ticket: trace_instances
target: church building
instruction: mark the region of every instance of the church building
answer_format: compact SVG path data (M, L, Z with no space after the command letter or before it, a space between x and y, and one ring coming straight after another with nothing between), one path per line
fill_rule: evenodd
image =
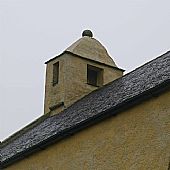
M82 32L82 37L71 45L62 53L46 62L45 98L44 103L44 114L39 118L14 134L5 140L0 145L0 169L9 170L166 170L170 169L170 51L143 65L129 73L124 75L124 70L118 67L103 45L93 37L93 34L89 29Z

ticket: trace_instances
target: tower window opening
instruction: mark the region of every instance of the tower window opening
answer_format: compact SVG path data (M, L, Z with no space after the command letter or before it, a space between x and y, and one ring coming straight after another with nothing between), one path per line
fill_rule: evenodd
M53 65L53 85L54 87L57 83L58 85L59 79L59 62L58 62L54 64Z
M92 86L96 86L98 87L103 85L103 69L99 68L89 65L87 65L87 84L94 85Z

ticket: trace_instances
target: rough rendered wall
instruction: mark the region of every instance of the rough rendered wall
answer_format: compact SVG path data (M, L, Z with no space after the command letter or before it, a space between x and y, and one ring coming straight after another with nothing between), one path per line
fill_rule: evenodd
M45 90L45 94L44 109L44 113L48 113L50 111L49 108L50 107L58 103L55 102L57 101L59 103L64 101L64 76L60 76L63 75L65 75L64 64L65 57L64 59L64 57L59 59L54 60L47 64L46 71L46 77ZM53 64L57 63L59 60L59 83L54 86L53 85L52 80L53 82Z
M160 96L155 97L119 114L116 116L103 121L80 132L59 142L16 163L7 168L7 170L167 170L170 156L170 135L169 131L170 127L170 92L166 92Z
M72 104L76 101L89 93L94 90L98 88L87 84L87 64L94 65L92 66L98 67L104 70L103 73L103 84L106 84L122 76L122 71L113 68L102 64L98 64L95 62L91 61L78 57L76 57L73 55L65 53L61 56L51 61L47 64L46 78L45 97L45 113L46 113L50 112L49 107L53 106L59 103L64 102L64 104L65 108L66 108ZM57 62L59 61L59 83L54 86L52 85L53 77L53 64ZM55 114L64 109L64 108L60 108L56 110L52 111L51 114Z
M92 91L98 88L99 87L97 87L87 84L87 65L90 65L103 69L103 85L104 85L122 76L123 75L122 71L114 69L114 68L101 64L99 64L95 62L83 59L83 58L72 56L74 55L68 54L67 53L67 58L65 61L65 67L66 65L65 72L65 96L64 100L66 107L67 107L84 96L88 94Z

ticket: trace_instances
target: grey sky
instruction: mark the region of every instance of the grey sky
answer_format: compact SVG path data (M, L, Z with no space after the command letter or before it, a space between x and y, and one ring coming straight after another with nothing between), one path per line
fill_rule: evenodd
M170 50L170 0L85 0L87 1L75 0L69 1L64 0L60 1L54 0L0 0L0 74L1 78L0 85L0 140L4 139L36 118L43 114L44 87L45 69L44 62L50 58L60 53L76 40L81 37L81 33L84 29L88 28L92 30L95 38L99 40L107 49L109 53L119 67L127 70L128 72L137 67L167 51Z

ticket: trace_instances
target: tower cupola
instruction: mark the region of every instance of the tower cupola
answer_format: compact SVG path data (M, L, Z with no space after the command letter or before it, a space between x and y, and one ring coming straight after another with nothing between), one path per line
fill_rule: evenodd
M122 76L124 70L118 68L114 61L109 55L105 47L97 40L93 38L93 34L90 30L86 30L82 32L82 37L70 46L61 54L53 58L46 62L47 66L46 71L45 98L44 111L46 113L50 112L52 115L58 113L66 108L84 96L96 89Z

